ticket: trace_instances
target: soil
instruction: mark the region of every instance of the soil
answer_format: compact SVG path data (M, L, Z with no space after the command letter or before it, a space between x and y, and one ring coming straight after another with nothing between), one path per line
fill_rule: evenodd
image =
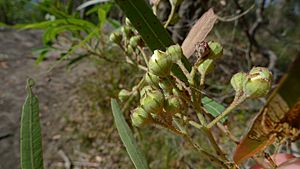
M97 68L88 62L83 62L71 70L67 70L63 64L58 66L50 72L47 72L56 60L48 60L36 65L31 49L41 47L41 32L37 31L18 31L7 29L0 31L0 169L16 169L20 168L19 159L19 124L22 105L26 96L25 86L27 77L32 77L36 82L34 89L34 93L38 96L40 104L41 122L43 138L44 160L44 168L124 168L124 166L131 166L129 159L124 153L120 140L113 126L111 115L102 115L96 110L92 111L85 109L85 104L79 91L87 78L97 73ZM96 134L87 133L91 130L87 126L92 128L94 126L88 126L91 114L97 114L97 123Z

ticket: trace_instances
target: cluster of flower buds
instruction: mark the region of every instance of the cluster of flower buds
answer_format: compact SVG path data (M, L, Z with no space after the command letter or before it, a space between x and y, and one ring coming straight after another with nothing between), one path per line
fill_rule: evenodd
M133 110L131 115L132 123L135 126L140 127L150 123L155 120L164 123L169 124L172 122L172 118L176 113L180 113L186 106L180 95L181 91L176 85L176 81L170 74L171 69L173 64L175 64L183 56L181 47L178 45L174 45L167 48L166 52L158 50L155 50L149 61L148 70L144 77L147 84L148 85L144 86L140 92L140 103L139 107Z
M261 67L255 67L251 69L249 73L240 72L235 74L231 79L231 84L237 94L241 94L248 98L257 98L261 97L266 96L271 88L272 80L272 74L267 68Z
M131 55L135 50L137 46L141 46L141 48L144 44L142 39L140 35L137 34L137 32L132 25L128 18L126 18L125 22L126 24L119 29L111 33L110 38L109 36L110 41L111 41L120 46L125 47L125 52L129 55Z
M207 49L203 49L206 51L205 54L207 56L200 56L200 60L201 62L198 67L198 70L201 75L204 75L209 73L212 72L215 66L214 65L214 60L218 59L223 53L223 48L220 43L211 41L207 43L205 42L202 43L204 48L209 48ZM204 61L202 60L201 59L204 59ZM201 46L200 47L201 49Z
M166 52L159 50L155 50L149 61L148 69L150 73L160 77L165 77L170 75L170 72L173 64L180 60L183 55L181 47L177 44L178 45L173 45L169 47L166 51Z

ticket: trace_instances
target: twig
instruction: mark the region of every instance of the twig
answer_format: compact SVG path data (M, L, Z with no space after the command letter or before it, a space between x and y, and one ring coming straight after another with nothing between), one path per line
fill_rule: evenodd
M227 127L220 123L217 123L218 128L227 136L236 144L239 144L239 139L238 139L229 131Z
M147 56L144 51L139 45L138 48L140 50L142 57L143 58L146 65L148 68L148 60Z
M255 6L255 4L252 5L252 6L245 11L240 14L236 16L230 17L223 17L217 16L218 20L222 21L223 22L230 22L235 21L239 19L245 15L252 10Z
M76 166L87 167L91 167L95 168L99 167L99 164L98 163L94 163L85 161L73 161L73 165Z
M0 140L5 139L14 135L11 133L5 133L7 134L0 135Z
M173 126L165 124L159 121L155 121L155 125L156 124L163 127L167 129L176 135L180 136L181 137L191 145L198 151L206 157L209 161L218 165L224 168L229 169L229 168L226 163L221 160L217 157L216 157L205 150L197 144L193 143L192 139L185 133L180 131Z
M65 163L64 162L65 169L71 169L72 164L70 160L66 154L63 152L65 151L59 150L58 153L64 161Z
M209 129L215 125L217 123L226 116L234 109L240 104L247 99L246 98L246 97L242 95L243 96L238 97L240 96L236 96L233 102L218 116L211 122L207 125L208 130Z

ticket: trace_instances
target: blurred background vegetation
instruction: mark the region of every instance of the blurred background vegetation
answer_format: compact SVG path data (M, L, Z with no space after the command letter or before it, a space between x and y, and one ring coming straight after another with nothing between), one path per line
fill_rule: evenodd
M75 160L74 168L133 168L121 144L113 124L112 116L109 104L111 97L116 97L120 89L125 88L129 89L136 84L143 74L138 68L126 63L126 56L119 47L112 44L108 39L109 33L124 24L125 17L113 1L98 3L79 9L77 8L88 0L0 0L0 34L5 34L7 30L24 29L41 29L36 34L43 34L40 41L41 45L36 46L34 58L37 63L54 61L58 62L70 71L75 70L79 65L88 63L93 69L92 73L76 78L72 94L58 112L52 112L54 117L46 117L42 120L54 123L55 128L42 127L45 134L44 145L46 149L46 168L63 168L64 161L56 152L63 149L64 153L71 159ZM296 0L184 0L177 10L178 20L167 28L174 41L180 44L183 40L192 26L202 14L211 7L220 18L208 38L219 42L225 47L224 56L218 62L216 70L207 80L206 93L221 103L229 104L234 95L233 89L229 86L229 81L232 75L240 70L247 71L253 66L264 66L269 68L273 73L276 82L282 76L291 60L300 52L300 1ZM181 140L154 127L148 127L142 130L134 129L140 146L146 154L152 168L213 168L199 156L196 152L190 151L190 147ZM249 119L255 115L264 100L244 103L227 121L228 126L238 138L247 129ZM166 21L170 11L169 1L161 0L157 15L162 23ZM233 150L233 144L224 136L216 131L215 134L219 136L219 143L225 144L223 148L230 154ZM194 136L198 141L205 140L199 133L195 132ZM76 164L76 159L84 159L86 163ZM58 22L68 18L69 22ZM49 69L54 65L48 64Z

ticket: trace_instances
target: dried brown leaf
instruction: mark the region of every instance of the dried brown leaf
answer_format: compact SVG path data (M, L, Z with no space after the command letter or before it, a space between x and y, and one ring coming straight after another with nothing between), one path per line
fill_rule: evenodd
M213 9L211 7L207 12L203 14L199 20L197 21L188 34L182 45L182 49L185 56L188 58L194 53L196 45L196 43L200 42L204 40L208 34L212 29L217 19L217 17L214 13Z

